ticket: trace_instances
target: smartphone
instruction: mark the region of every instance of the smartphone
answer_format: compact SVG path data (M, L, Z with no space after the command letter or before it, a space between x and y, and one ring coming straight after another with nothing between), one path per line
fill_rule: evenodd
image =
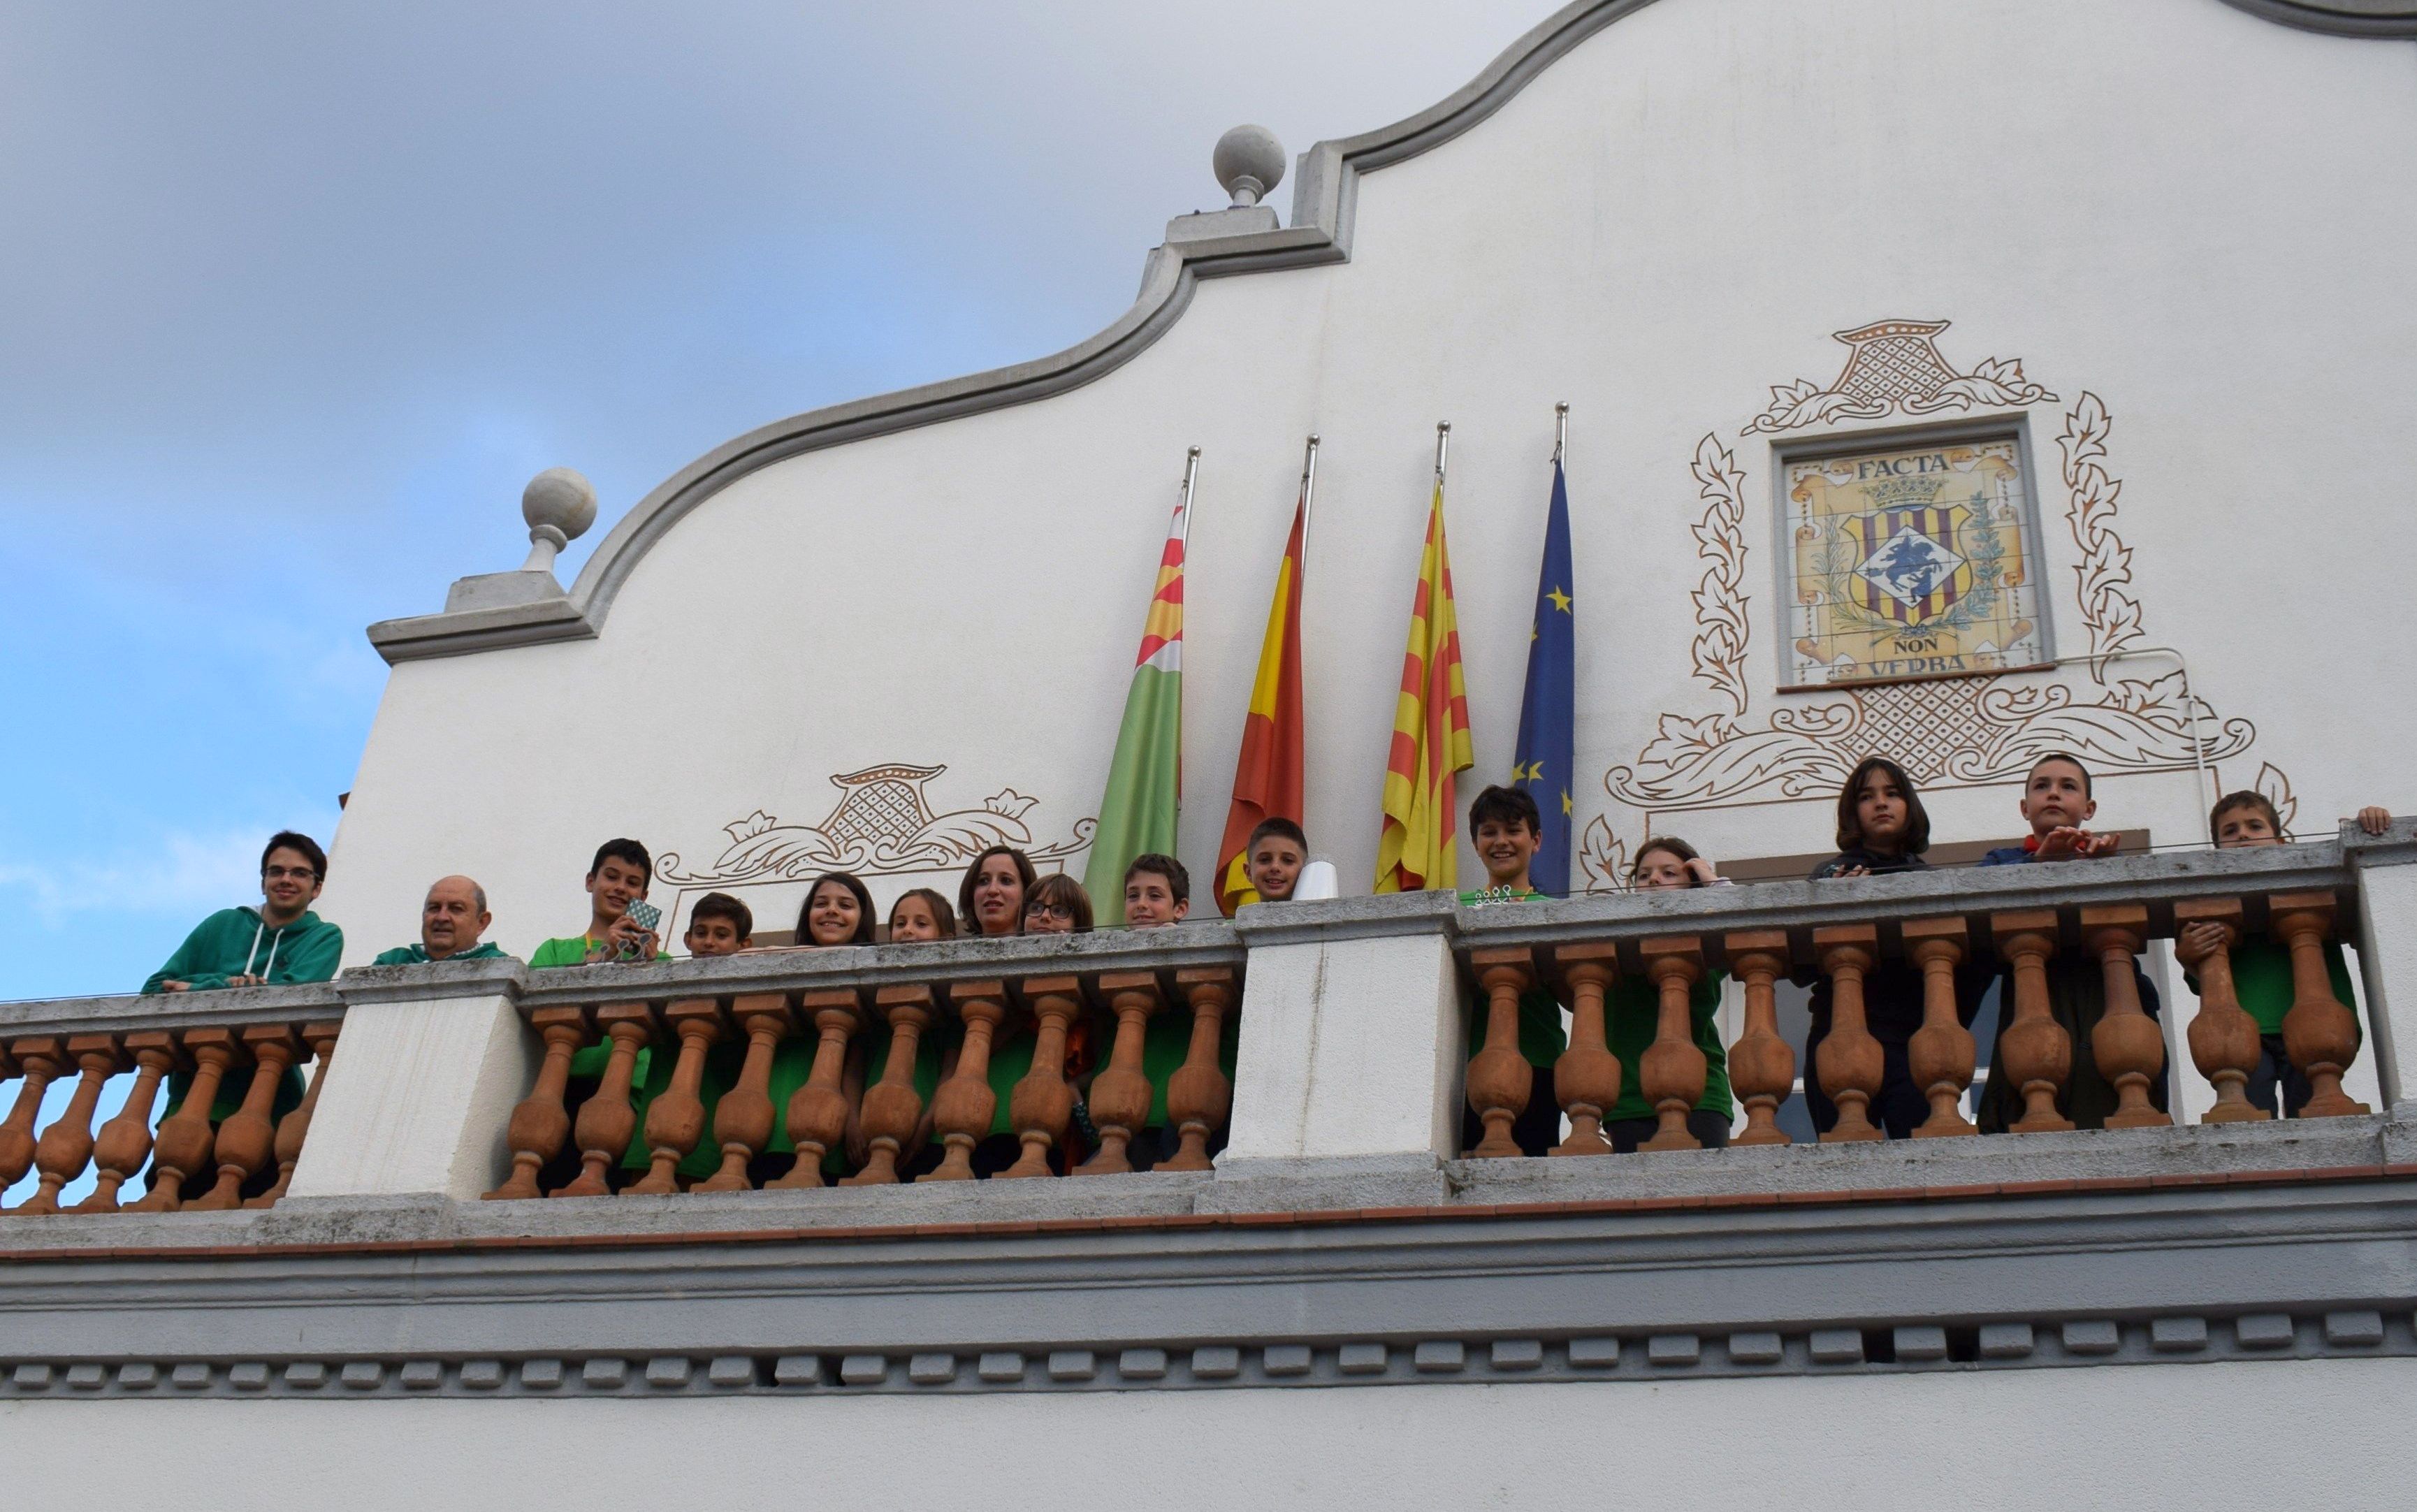
M661 909L643 900L631 903L624 915L642 930L652 932L659 928L662 916ZM639 945L633 944L623 946L619 956L621 960L637 960L642 959Z

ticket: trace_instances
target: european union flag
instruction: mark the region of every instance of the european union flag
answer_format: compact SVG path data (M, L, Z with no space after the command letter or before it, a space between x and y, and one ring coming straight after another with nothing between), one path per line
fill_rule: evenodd
M1574 676L1573 585L1566 484L1561 464L1556 460L1512 784L1532 794L1543 818L1542 844L1531 868L1531 880L1540 891L1561 897L1570 892L1574 733Z

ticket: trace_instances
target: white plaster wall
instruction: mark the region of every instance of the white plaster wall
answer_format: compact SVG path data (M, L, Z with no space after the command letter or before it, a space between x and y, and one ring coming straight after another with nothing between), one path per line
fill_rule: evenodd
M2417 1361L2400 1360L2104 1368L1806 1380L823 1399L307 1401L0 1401L0 1443L12 1505L173 1505L194 1512L249 1512L270 1483L282 1504L306 1507L497 1509L758 1505L786 1500L864 1507L1063 1508L1121 1487L1127 1502L1158 1509L1428 1507L1615 1504L1631 1498L1666 1506L1780 1505L1797 1509L2119 1504L2143 1512L2197 1512L2229 1500L2220 1488L2257 1486L2259 1500L2328 1506L2389 1506L2405 1478L2405 1405L2417 1386Z
M2059 648L2084 650L2055 437L2084 390L2113 413L2109 460L2149 642L2179 646L2217 714L2257 722L2257 745L2217 775L2241 787L2269 760L2289 773L2308 831L2365 802L2412 805L2403 756L2417 730L2404 689L2417 672L2417 616L2405 587L2417 533L2397 450L2417 429L2417 303L2407 297L2407 249L2417 242L2417 77L2408 47L2293 32L2206 0L1665 0L1597 34L1472 132L1361 181L1351 264L1208 281L1173 332L1109 378L1049 401L806 455L749 476L696 509L635 568L600 638L397 667L342 823L324 911L345 926L352 962L412 934L424 883L464 869L486 883L509 950L584 923L579 879L598 840L628 832L699 864L754 809L813 823L839 797L828 776L887 761L947 765L934 805L967 809L1006 786L1040 800L1029 820L1044 843L1095 809L1185 446L1205 447L1188 582L1185 857L1208 871L1304 432L1326 436L1305 609L1313 842L1365 888L1436 420L1454 422L1450 523L1482 784L1505 772L1515 729L1557 400L1569 400L1580 633L1579 824L1606 809L1632 844L1646 817L1609 803L1601 774L1634 760L1664 713L1700 717L1725 705L1689 673L1698 438L1719 431L1747 474L1753 720L1776 707L1769 438L1737 439L1775 383L1833 377L1846 352L1828 333L1889 316L1952 319L1940 347L1959 368L2008 356L2062 399L2029 413ZM1659 816L1719 856L1824 849L1827 801ZM2108 780L2101 818L2174 841L2203 836L2205 798L2193 773ZM1932 809L1943 839L2011 836L2012 787L1939 794ZM753 896L768 926L786 925L796 887Z

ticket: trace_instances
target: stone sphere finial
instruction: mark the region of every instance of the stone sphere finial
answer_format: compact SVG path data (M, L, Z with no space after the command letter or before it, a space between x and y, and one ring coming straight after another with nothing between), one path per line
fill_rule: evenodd
M1229 192L1233 208L1254 206L1280 184L1285 173L1286 156L1281 142L1267 128L1246 124L1228 130L1217 141L1211 163L1218 181Z
M590 527L597 513L597 496L591 484L582 474L569 467L554 467L539 473L524 488L522 503L523 516L528 526L532 549L521 570L551 570L557 552Z

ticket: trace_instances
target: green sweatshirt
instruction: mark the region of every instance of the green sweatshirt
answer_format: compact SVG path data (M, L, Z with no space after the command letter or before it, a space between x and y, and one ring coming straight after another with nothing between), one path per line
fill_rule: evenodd
M372 964L377 966L407 965L428 963L430 959L423 945L417 943L385 951L374 958ZM482 942L475 947L441 959L447 960L509 959L494 942Z
M273 930L266 926L257 908L249 906L220 911L204 919L142 988L144 994L162 992L168 980L186 981L194 990L225 989L230 977L242 975L258 975L276 985L328 981L335 974L342 947L342 929L307 911L290 924Z
M1550 1070L1567 1045L1561 1005L1551 989L1539 985L1523 993L1519 1002L1518 1047L1531 1066ZM1547 895L1532 888L1513 895L1506 886L1481 890L1463 890L1458 897L1462 907L1479 907L1548 900ZM1469 1021L1468 1051L1472 1057L1483 1048L1487 1031L1487 1005L1482 995Z

